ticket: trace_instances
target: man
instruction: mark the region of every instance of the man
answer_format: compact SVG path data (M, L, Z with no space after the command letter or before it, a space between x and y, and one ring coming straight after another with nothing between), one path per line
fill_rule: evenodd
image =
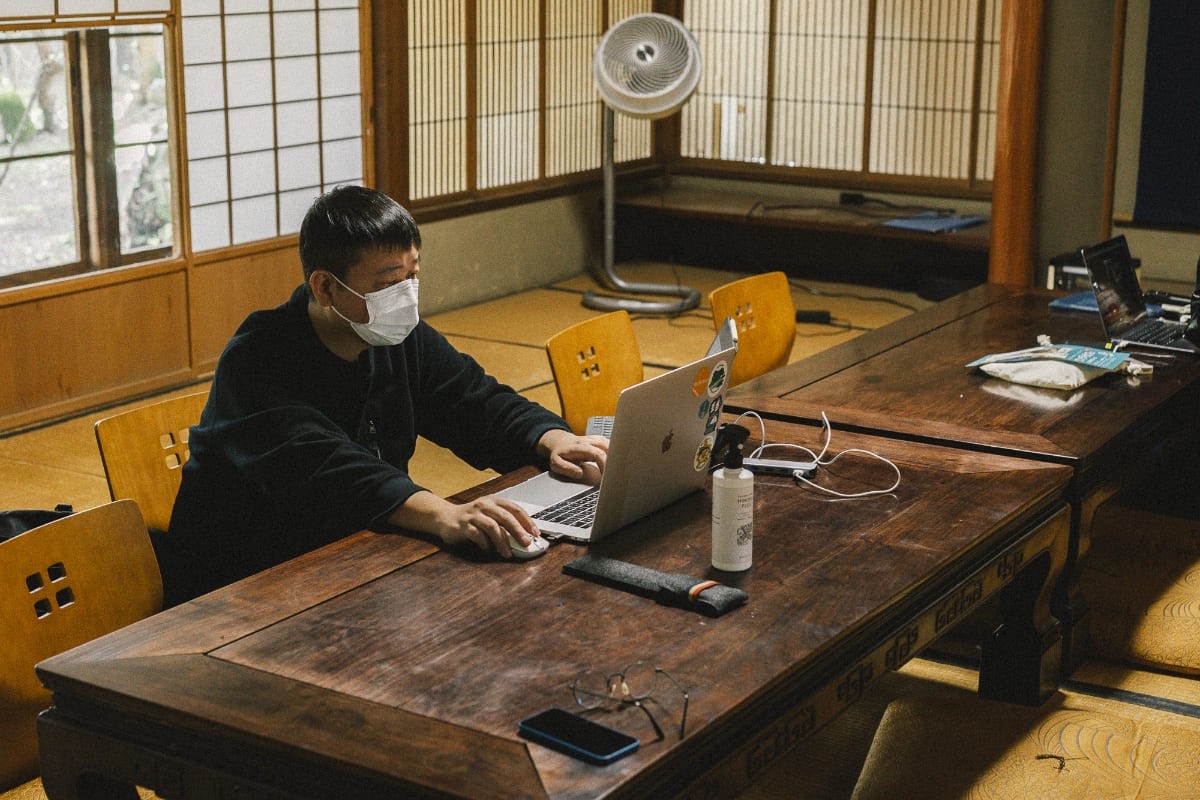
M187 461L168 533L159 545L167 605L176 604L364 528L399 528L429 535L449 546L470 542L485 552L511 556L510 536L523 547L539 535L535 524L517 504L490 495L463 505L452 504L417 485L407 472L418 434L448 448L475 467L505 471L536 462L571 479L598 480L607 455L607 439L575 436L561 418L503 386L417 316L417 297L421 242L418 227L408 212L385 194L360 186L341 186L314 201L301 226L299 247L305 282L283 306L249 315L227 345L219 361L201 422L191 430Z

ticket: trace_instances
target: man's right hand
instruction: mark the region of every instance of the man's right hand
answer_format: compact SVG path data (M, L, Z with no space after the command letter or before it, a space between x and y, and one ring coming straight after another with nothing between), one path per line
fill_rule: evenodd
M510 500L492 495L487 495L463 504L454 504L427 491L423 491L410 496L406 502L392 512L388 519L389 524L435 536L448 546L466 542L470 542L485 552L508 558L513 555L508 538L509 534L524 546L529 544L535 536L540 535L532 518L517 504Z

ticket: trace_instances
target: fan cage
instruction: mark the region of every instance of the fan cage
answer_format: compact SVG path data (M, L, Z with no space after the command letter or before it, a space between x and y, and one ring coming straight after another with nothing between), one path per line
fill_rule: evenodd
M624 114L638 118L655 119L671 114L688 99L698 84L701 72L699 47L693 36L679 20L660 13L646 13L629 17L616 24L605 34L597 48L594 63L594 78L597 89L605 103Z

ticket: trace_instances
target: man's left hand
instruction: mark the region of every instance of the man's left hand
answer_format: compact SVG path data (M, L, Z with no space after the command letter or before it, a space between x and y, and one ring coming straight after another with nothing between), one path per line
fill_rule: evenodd
M549 431L541 437L538 443L539 454L548 459L550 471L572 480L585 482L594 485L598 484L602 475L607 457L609 440L602 436L580 436L565 430L558 429Z

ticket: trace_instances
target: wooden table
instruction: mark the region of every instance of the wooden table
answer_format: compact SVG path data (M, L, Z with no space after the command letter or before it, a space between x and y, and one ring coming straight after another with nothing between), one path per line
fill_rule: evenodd
M980 356L1036 346L1038 334L1048 334L1054 342L1098 343L1104 337L1097 315L1052 311L1046 305L1055 293L984 285L933 307L740 386L733 390L728 409L753 409L772 417L817 425L824 411L836 430L852 430L1070 465L1075 472L1066 495L1073 508L1073 531L1069 565L1054 600L1055 613L1064 624L1064 666L1075 667L1086 650L1087 604L1079 593L1075 563L1089 549L1093 512L1133 477L1150 468L1154 448L1169 437L1193 430L1200 415L1200 359L1185 356L1156 366L1154 376L1138 379L1112 374L1070 391L1025 387L989 377L964 365Z
M363 532L39 664L38 675L54 693L54 704L39 720L43 784L53 800L88 796L78 788L96 772L119 784L137 782L171 798L222 797L728 797L851 703L887 670L898 668L985 599L1000 593L1010 613L1003 629L987 644L981 689L990 695L1036 704L1053 690L1058 672L1058 624L1048 611L1049 584L1065 564L1069 521L1062 495L1072 471L1058 464L839 432L837 446L875 449L898 463L904 479L893 494L855 501L832 501L783 477L757 479L755 561L749 572L721 577L749 592L748 605L715 619L562 574L562 565L585 551L562 543L531 563L472 559L408 537ZM602 714L601 720L643 738L639 751L607 767L593 767L516 737L517 721L549 706L571 707L570 681L586 669L614 670L644 659L671 672L691 693L686 739L675 736L681 697L660 693L664 741L655 742L638 712ZM710 497L700 491L597 544L590 551L700 579L709 575ZM879 462L847 456L825 478L845 491L889 485L893 473ZM812 428L770 422L772 440L811 443ZM464 494L469 497L515 479L519 472Z

